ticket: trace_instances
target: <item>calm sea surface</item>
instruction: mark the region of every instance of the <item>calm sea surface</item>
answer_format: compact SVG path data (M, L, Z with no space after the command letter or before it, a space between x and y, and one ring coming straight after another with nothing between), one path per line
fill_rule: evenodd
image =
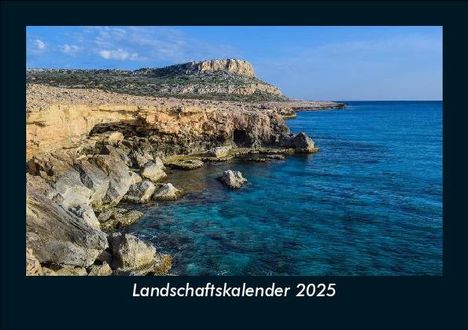
M130 231L153 242L161 252L166 252L174 255L174 273L180 275L442 275L442 102L349 102L347 109L312 112L299 112L297 118L287 121L293 132L306 131L321 149L319 153L261 163L236 161L227 163L211 164L193 171L173 171L169 182L192 192L179 201L164 203L150 209L139 223L130 227ZM226 169L240 170L249 181L245 187L237 191L228 190L215 179Z

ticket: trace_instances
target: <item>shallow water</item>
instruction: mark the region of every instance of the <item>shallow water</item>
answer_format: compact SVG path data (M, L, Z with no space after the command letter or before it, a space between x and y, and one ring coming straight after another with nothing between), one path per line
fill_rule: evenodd
M140 222L130 228L131 232L150 240L162 251L174 255L174 273L181 275L440 275L442 271L442 102L349 102L348 109L311 112L299 112L297 118L287 121L293 132L306 131L322 150L315 155L291 156L285 160L262 163L236 161L227 163L211 164L193 171L174 171L169 182L192 192L179 201L163 203L151 208ZM249 181L245 187L237 191L228 190L215 179L226 169L240 170Z

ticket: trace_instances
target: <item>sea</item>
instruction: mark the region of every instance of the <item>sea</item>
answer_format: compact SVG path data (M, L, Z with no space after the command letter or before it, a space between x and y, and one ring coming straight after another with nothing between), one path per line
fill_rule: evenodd
M292 155L283 160L272 160L264 163L243 161L212 163L191 171L172 171L169 182L189 192L181 200L150 206L143 219L128 229L134 234L151 241L160 253L170 253L173 257L173 273L177 275L326 276L396 276L443 275L443 262L442 101L364 101L347 103L346 109L315 111L298 111L296 118L286 120L293 133L304 131L313 139L320 152L309 155ZM239 190L226 189L217 179L225 169L239 170L249 182Z

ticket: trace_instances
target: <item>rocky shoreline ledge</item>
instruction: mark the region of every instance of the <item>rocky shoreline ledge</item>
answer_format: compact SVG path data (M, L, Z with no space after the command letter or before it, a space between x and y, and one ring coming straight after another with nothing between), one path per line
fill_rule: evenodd
M142 218L143 213L133 208L131 204L144 204L175 200L185 193L170 183L169 170L189 170L203 166L208 162L227 161L237 157L258 162L281 158L294 153L312 153L319 150L305 133L292 134L282 118L291 116L297 109L341 108L341 104L330 102L316 102L294 101L245 103L237 101L217 101L151 97L109 92L98 89L63 88L38 84L27 84L27 152L26 156L27 212L26 275L169 275L172 264L171 256L157 251L154 246L121 230Z

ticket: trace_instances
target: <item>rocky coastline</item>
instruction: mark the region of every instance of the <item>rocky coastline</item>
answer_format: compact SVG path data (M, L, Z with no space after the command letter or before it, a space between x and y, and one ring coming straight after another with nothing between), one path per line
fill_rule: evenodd
M327 108L342 108L342 104L331 102L283 101L247 102L145 96L111 92L100 89L59 87L43 84L27 83L26 204L27 208L26 275L171 275L172 256L159 252L153 245L125 232L125 228L140 219L144 214L131 205L153 205L159 201L171 201L183 198L184 192L172 184L169 170L192 170L209 162L228 161L234 158L258 159L266 161L297 153L312 153L319 150L305 133L292 134L282 118L293 116L297 109L317 110ZM253 70L231 63L226 66L247 75L254 75ZM215 63L210 66L197 65L200 70L224 69Z

